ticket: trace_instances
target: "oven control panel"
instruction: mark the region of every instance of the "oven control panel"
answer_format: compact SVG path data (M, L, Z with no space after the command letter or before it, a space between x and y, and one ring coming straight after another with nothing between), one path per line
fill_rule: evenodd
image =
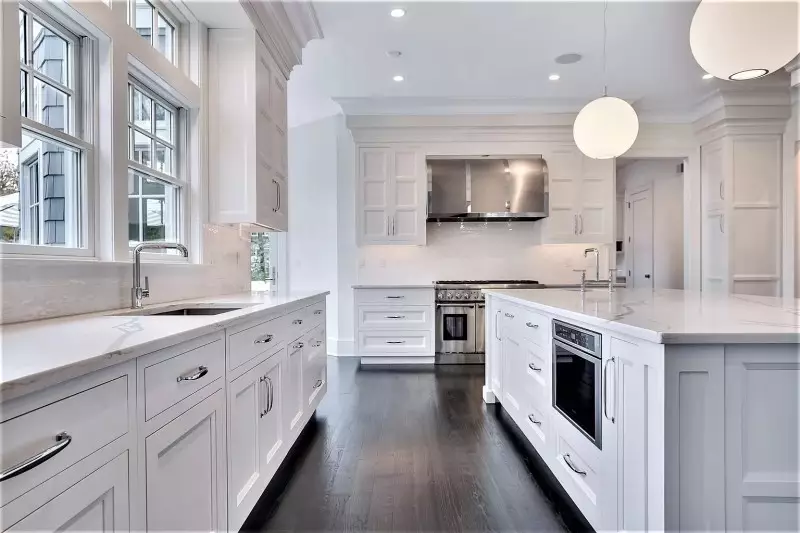
M591 332L554 320L554 336L571 344L579 347L593 354L600 354L601 342L601 335L597 333Z

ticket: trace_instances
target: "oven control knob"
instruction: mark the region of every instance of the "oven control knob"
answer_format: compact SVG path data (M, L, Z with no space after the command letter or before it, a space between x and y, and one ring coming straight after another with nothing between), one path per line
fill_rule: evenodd
M453 292L451 291L446 291L446 298L449 300L453 298Z
M437 299L444 299L444 291L439 291L437 294Z
M456 292L455 297L457 299L462 299L463 295L462 292L458 291L460 292Z

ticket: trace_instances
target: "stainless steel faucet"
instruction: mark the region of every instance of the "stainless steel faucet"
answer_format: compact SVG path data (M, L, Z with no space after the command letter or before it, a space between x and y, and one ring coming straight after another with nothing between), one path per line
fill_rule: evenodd
M131 291L131 308L136 309L142 308L142 299L150 296L149 285L149 279L145 275L145 286L141 287L141 264L140 255L143 250L152 249L175 249L181 252L184 257L188 257L189 253L187 248L183 245L178 243L156 242L145 242L137 245L133 251L133 285Z
M596 273L595 281L600 281L599 274L599 267L600 269L599 260L599 249L595 247L596 248L589 248L585 249L584 253L584 257L588 257L588 253L595 253Z

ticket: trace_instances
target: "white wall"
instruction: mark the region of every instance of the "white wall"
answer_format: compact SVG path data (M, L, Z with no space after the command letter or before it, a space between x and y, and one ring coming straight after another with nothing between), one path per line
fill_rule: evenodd
M665 288L682 289L684 285L684 260L683 205L684 197L683 174L677 172L677 166L683 161L672 159L655 159L651 160L637 160L617 170L617 190L631 193L650 186L653 203L653 279L655 288ZM623 217L624 213L618 213L617 217Z
M91 260L23 259L3 258L0 264L0 323L9 323L130 307L130 291L132 284L132 266L130 262L104 262ZM142 276L149 276L151 295L144 303L149 304L245 291L250 289L250 249L249 232L241 230L237 227L204 225L203 264L174 263L143 263Z
M288 270L289 288L293 291L330 290L332 294L328 298L327 328L330 336L338 330L338 293L335 289L338 282L338 240L337 219L338 215L337 188L337 128L343 120L339 115L288 129L289 158L289 231L287 235L288 247Z

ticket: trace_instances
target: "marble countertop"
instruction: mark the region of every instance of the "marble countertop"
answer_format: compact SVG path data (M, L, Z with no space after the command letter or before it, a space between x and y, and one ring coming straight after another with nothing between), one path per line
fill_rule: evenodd
M610 294L607 289L594 288L582 294L578 289L484 290L488 294L526 306L539 309L566 319L573 319L606 330L616 331L651 342L667 344L776 343L800 343L800 301L748 295L729 295L677 290L619 289Z
M429 284L365 284L353 285L352 288L357 289L426 289L433 289L435 284L431 283Z
M167 310L185 306L234 307L243 306L242 309L217 315L195 316L159 316L125 315L133 310L126 309L0 326L0 344L2 351L0 362L0 397L5 400L42 389L206 334L221 330L237 322L265 317L285 307L289 311L309 305L330 292L298 293L278 296L264 292L246 292L146 306L145 309Z

